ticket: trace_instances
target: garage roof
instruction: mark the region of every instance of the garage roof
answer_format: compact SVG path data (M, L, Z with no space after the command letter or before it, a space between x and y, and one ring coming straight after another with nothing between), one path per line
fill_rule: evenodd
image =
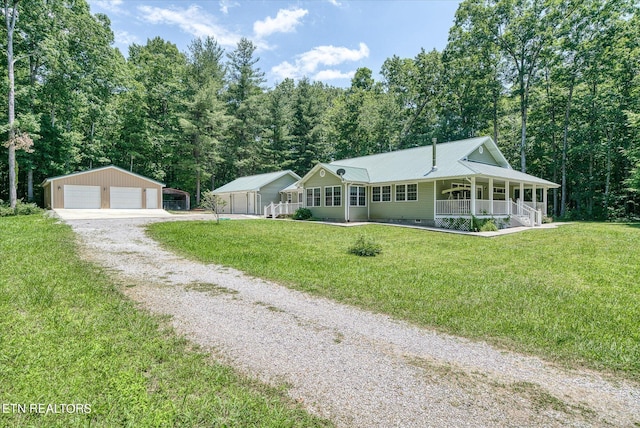
M295 180L299 180L301 178L291 170L284 171L280 171L250 176L241 177L214 190L214 194L239 192L254 191L258 191L263 187L286 175L291 175Z
M111 165L109 166L101 167L79 172L48 178L43 181L42 186L44 186L49 183L53 181L58 179L81 175L109 169L113 169L128 174L164 187L166 184L151 179L147 177L137 174L115 166Z

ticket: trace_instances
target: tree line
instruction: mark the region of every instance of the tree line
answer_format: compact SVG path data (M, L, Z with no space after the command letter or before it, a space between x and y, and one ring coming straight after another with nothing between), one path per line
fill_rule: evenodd
M390 57L383 63L376 82L371 69L358 68L348 88L339 88L306 79L286 79L268 88L253 42L243 38L233 50L225 51L213 37L193 39L186 53L159 37L131 46L126 59L116 47L107 15L91 14L86 0L2 0L6 29L1 37L8 58L11 45L13 60L4 63L2 93L9 95L14 84L15 116L2 130L6 142L0 166L0 199L10 199L10 165L14 165L18 198L42 200L38 184L46 177L112 164L190 192L199 205L201 192L242 176L289 168L302 175L319 162L384 152L444 141L487 135L492 136L514 168L562 184L549 198L550 212L565 218L586 219L632 218L640 216L640 24L635 3L625 0L465 0L459 5L445 50L419 51L414 58ZM9 119L9 102L0 111ZM15 15L15 31L8 31ZM13 149L16 161L7 162Z

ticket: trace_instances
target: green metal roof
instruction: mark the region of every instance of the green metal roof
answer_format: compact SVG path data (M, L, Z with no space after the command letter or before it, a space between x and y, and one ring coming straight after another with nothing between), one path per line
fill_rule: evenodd
M503 179L513 181L519 181L531 184L537 184L552 187L559 187L558 184L546 180L512 169L507 169L485 164L475 162L461 161L462 164L479 175Z
M321 164L325 169L330 171L339 177L338 170L344 170L343 179L350 182L361 182L366 183L370 182L370 177L367 169L359 167L354 167L341 165L329 164Z
M286 175L289 175L297 181L301 178L291 170L287 170L285 171L280 171L250 176L241 177L214 190L213 194L255 191L259 191L263 187L280 178Z
M497 146L490 137L480 137L436 144L436 169L432 164L432 145L391 152L335 161L328 164L319 164L300 181L304 182L320 165L335 174L339 168L345 169L344 180L350 182L381 183L418 180L441 179L457 177L486 176L556 187L555 183L513 170ZM466 158L481 146L485 147L499 166L470 161Z

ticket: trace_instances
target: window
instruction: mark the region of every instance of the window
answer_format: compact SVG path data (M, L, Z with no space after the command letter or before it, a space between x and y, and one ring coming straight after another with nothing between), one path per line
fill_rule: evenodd
M470 185L462 183L452 183L450 188L455 190L451 193L453 198L458 199L464 199L466 200L471 198L471 196L470 189L471 189Z
M350 186L350 206L366 206L366 188L363 186Z
M372 202L387 202L391 201L391 186L376 186L372 188Z
M418 199L417 184L400 184L396 186L396 192L395 201L417 201Z
M325 206L329 207L334 206L341 206L341 186L333 186L331 187L325 187Z
M306 206L309 207L317 207L321 206L321 190L318 186L318 188L310 188L306 189Z
M417 201L418 197L417 188L417 184L407 184L407 200L410 201Z

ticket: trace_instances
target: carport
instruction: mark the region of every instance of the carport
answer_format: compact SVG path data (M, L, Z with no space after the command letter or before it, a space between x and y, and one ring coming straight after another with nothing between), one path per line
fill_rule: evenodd
M44 189L45 207L55 209L157 209L162 208L162 190L164 184L148 178L114 166L108 166L46 179L42 184Z

